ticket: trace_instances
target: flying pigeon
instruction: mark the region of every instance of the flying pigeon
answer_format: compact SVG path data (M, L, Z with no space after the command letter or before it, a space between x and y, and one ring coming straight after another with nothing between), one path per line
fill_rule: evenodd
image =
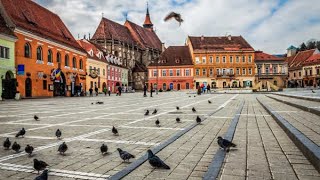
M195 112L196 112L196 110L193 106L192 111Z
M26 132L24 128L22 128L16 135L15 137L23 136L22 137L24 136Z
M48 180L48 170L47 169L43 171L42 174L36 177L35 180Z
M196 121L199 125L200 124L202 120L201 119L199 116L197 116Z
M179 110L180 109L179 106L176 106L176 109Z
M55 134L58 139L60 139L62 135L62 131L61 133L60 129L57 129Z
M17 142L14 142L12 146L12 150L16 151L16 153L18 153L21 147Z
M112 132L114 135L119 135L118 131L113 125Z
M40 161L36 159L34 159L34 169L38 171L38 175L39 173L39 171L43 170L48 166L50 166L45 162L40 160Z
M230 147L236 147L236 144L233 143L228 140L224 139L220 136L218 138L217 144L218 142L218 145L222 148L227 152L229 152Z
M158 118L155 122L156 126L159 127L160 127L160 122Z
M68 147L64 141L59 147L58 150L60 154L64 154L68 149Z
M177 117L176 120L177 123L180 123L181 121L179 117Z
M130 160L128 159L135 158L135 156L127 152L122 150L119 148L117 148L118 151L121 158L122 159L125 161L127 160L128 161Z
M150 149L146 152L148 153L148 158L150 165L156 168L160 168L169 169L171 168L163 162L158 156L154 155L152 151Z
M7 150L10 148L11 144L10 140L8 139L10 138L6 138L6 139L3 144L4 148Z
M39 119L40 118L36 115L34 115L34 118L37 122Z
M29 154L30 157L32 153L34 149L34 148L28 144L25 148L25 152L28 154Z
M173 18L177 21L179 22L179 26L181 26L181 24L183 21L183 19L182 19L180 14L173 12L169 13L165 18L164 21L167 21Z
M153 113L151 114L155 115L157 113L157 109L154 109Z
M107 153L108 149L108 147L104 144L102 144L102 146L100 148L102 154L103 154Z
M212 103L209 99L208 102L210 105Z
M149 115L149 110L147 110L144 115L147 116Z

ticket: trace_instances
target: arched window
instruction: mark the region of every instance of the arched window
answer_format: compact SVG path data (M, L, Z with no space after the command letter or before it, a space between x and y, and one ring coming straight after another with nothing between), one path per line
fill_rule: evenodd
M31 58L31 45L28 43L26 43L24 47L24 56L28 58Z
M49 48L48 53L48 62L52 63L53 61L52 49L51 51Z
M77 68L77 64L76 59L74 56L72 61L73 65L73 68Z
M58 51L57 54L57 61L56 59L57 63L61 63L61 55Z
M43 61L43 55L42 48L43 47L39 46L37 48L37 60Z
M65 66L69 66L69 56L67 55L65 55Z
M82 59L80 59L79 64L79 68L82 69L83 69L83 63Z

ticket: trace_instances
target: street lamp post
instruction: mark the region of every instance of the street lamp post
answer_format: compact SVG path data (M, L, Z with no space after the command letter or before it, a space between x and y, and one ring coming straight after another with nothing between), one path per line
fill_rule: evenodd
M159 70L158 64L159 60L157 58L156 60L156 69L157 71L156 76L157 74L156 79L156 93L158 96L158 85L159 77L159 73L158 68Z

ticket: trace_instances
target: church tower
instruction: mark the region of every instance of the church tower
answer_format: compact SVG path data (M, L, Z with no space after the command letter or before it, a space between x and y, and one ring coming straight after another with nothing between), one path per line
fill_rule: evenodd
M145 20L143 26L143 27L149 30L153 31L153 25L151 21L148 7L148 2L147 5L147 10Z

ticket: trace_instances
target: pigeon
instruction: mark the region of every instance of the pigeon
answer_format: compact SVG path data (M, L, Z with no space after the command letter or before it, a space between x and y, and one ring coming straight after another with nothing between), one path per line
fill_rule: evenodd
M125 161L127 160L128 162L131 158L135 158L135 156L127 152L122 150L119 148L117 148L118 151L121 158L122 159Z
M63 133L59 130L61 129L57 129L55 134L58 139L60 139L62 134Z
M147 151L148 155L148 159L151 166L157 168L170 169L170 167L163 162L158 156L154 155L152 151L150 149Z
M191 97L190 95L189 98Z
M160 127L160 122L158 118L155 122L156 126L159 127Z
M195 112L196 112L196 110L193 106L192 111Z
M210 105L212 103L209 99L208 102Z
M165 18L164 21L167 21L173 18L175 18L176 21L179 22L179 27L183 21L183 19L182 19L180 14L173 12L169 13Z
M25 148L25 152L28 154L29 154L30 157L32 153L34 149L34 148L28 144Z
M96 104L104 104L104 102L98 101L97 100Z
M151 114L155 115L157 113L157 109L154 109L153 113Z
M107 153L108 149L108 147L104 144L102 144L102 146L100 148L102 154L103 154Z
M14 142L12 146L12 150L16 151L16 153L18 153L21 147L17 142Z
M118 132L118 131L113 125L112 132L114 135L119 135Z
M7 151L9 149L11 145L11 140L10 142L9 138L6 138L6 139L3 144L4 147Z
M16 135L15 137L23 136L22 137L24 136L26 132L24 128L22 128Z
M180 123L181 121L179 117L177 117L176 120L177 123Z
M68 147L64 141L59 147L58 150L60 154L64 154L68 149Z
M312 92L312 93L316 93L313 89Z
M196 97L195 94L194 97Z
M144 115L147 116L149 115L149 110L147 110Z
M39 171L43 170L48 166L50 166L45 162L40 160L40 161L36 159L34 159L34 169L38 171L38 175L39 173Z
M236 147L236 144L233 143L228 140L224 139L220 136L218 138L217 144L218 142L218 145L222 148L227 152L229 152L230 147Z
M94 103L91 103L92 106Z
M180 109L179 106L176 106L176 110L179 110Z
M48 170L47 169L43 171L41 175L37 176L34 180L48 180Z
M36 115L34 115L34 118L37 122L39 119L40 118Z
M197 116L196 121L199 125L200 124L202 120L201 119L199 116Z

